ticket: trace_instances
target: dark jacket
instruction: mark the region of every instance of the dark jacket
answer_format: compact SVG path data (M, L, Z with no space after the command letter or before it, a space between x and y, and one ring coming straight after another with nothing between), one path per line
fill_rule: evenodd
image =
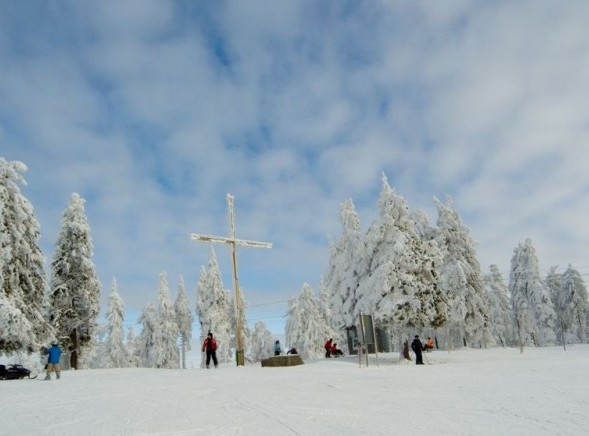
M423 345L419 339L415 338L412 343L411 346L413 351L417 354L421 354L421 353L423 349Z

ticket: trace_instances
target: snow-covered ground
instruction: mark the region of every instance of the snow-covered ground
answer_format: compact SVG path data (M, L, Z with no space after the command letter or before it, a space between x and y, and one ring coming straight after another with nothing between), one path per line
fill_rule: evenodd
M589 345L569 346L565 352L562 348L525 349L524 355L515 349L436 351L426 354L429 365L419 366L398 361L396 354L379 355L379 366L372 355L369 367L360 367L355 357L307 362L304 366L281 368L264 368L257 366L236 367L232 364L222 365L217 369L167 370L143 369L122 369L71 371L63 372L61 380L27 380L1 381L0 434L11 435L332 435L589 435Z

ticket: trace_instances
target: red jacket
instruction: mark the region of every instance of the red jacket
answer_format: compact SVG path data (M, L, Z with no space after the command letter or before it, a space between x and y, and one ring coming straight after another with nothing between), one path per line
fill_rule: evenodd
M203 343L202 349L203 353L205 350L215 351L217 348L217 344L215 339L211 337L207 337Z
M332 348L332 341L331 339L329 340L325 343L325 349L327 350L331 350Z

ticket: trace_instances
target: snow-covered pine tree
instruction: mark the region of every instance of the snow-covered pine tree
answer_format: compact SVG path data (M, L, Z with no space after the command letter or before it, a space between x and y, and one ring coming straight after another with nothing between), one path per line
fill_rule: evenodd
M181 346L181 356L182 368L186 369L186 351L191 351L192 329L193 316L190 310L188 299L183 276L180 274L179 281L179 287L177 297L175 303L175 308L176 318L179 330Z
M507 288L505 281L497 265L490 265L490 271L488 275L484 276L484 284L486 292L487 306L493 335L496 343L504 346L513 346L516 344L515 325Z
M296 299L290 301L285 333L286 339L286 343L290 347L295 347L302 357L312 359L321 357L324 353L324 344L327 338L332 337L332 329L322 315L319 306L312 289L309 285L305 283L302 288L300 296Z
M587 318L588 308L588 294L587 289L579 271L569 264L568 268L562 275L562 285L557 300L557 306L559 309L562 325L566 331L571 332L571 337L567 340L579 343L586 343Z
M179 361L180 357L177 343L179 335L179 331L175 312L170 293L166 271L159 274L159 289L158 293L159 299L159 306L156 319L157 325L154 338L154 345L156 352L156 366L159 368L179 368Z
M562 274L557 272L558 266L552 266L546 276L545 281L552 302L556 317L555 330L557 340L561 345L567 343L566 334L562 317L562 309L560 306L560 294L562 287Z
M127 366L132 367L139 367L139 361L137 353L137 336L133 325L129 325L127 329L126 338L126 346L127 352L128 362Z
M379 215L368 230L366 237L366 255L368 267L361 278L357 293L357 312L373 315L377 327L388 327L390 331L411 328L439 327L445 322L447 309L446 296L437 288L437 269L441 259L439 249L434 241L423 241L418 234L404 198L396 194L383 174L382 183L383 187L379 199Z
M20 192L19 184L26 185L23 175L27 168L22 162L9 162L0 157L0 333L0 351L9 354L19 351L33 352L37 350L41 344L46 344L53 334L52 329L43 314L47 284L44 266L44 257L39 246L40 233L39 224L35 217L32 205Z
M440 271L439 285L447 296L450 304L450 319L449 328L454 327L455 331L460 335L463 345L491 346L495 344L492 334L487 309L485 303L485 294L480 266L476 251L476 245L470 234L469 229L463 224L459 214L454 208L450 196L445 204L434 198L438 213L436 241L443 255L443 259Z
M555 344L556 339L555 330L556 317L548 289L540 276L539 263L531 239L527 238L524 244L519 244L514 251L511 264L509 287L519 341L524 345L546 346Z
M72 368L78 369L86 366L86 355L93 346L93 340L99 314L100 285L92 259L93 253L93 245L88 222L84 208L84 200L75 192L71 197L68 206L63 214L61 230L58 237L51 267L51 278L49 296L49 310L57 336L63 348L70 353L70 364Z
M197 289L197 296L196 313L199 319L201 330L200 344L202 345L209 331L212 332L216 339L218 347L217 352L217 358L220 363L231 361L231 350L230 346L231 338L231 323L230 306L227 293L224 288L215 251L211 246L211 253L209 258L208 271L202 267ZM202 359L201 366L204 365L204 359Z
M293 297L288 300L288 310L286 319L285 324L285 333L286 345L291 347L295 345L291 343L290 344L289 339L298 337L297 331L301 322L299 318L298 305L298 297Z
M125 338L123 325L124 317L124 303L118 291L117 282L113 277L110 293L108 297L108 310L106 315L107 321L107 331L104 350L105 354L105 363L108 368L120 368L128 366L129 360L124 342Z
M253 331L250 336L249 341L248 359L251 361L257 362L272 356L273 354L273 349L274 339L272 334L268 329L266 325L263 321L258 321L255 325Z
M360 224L360 220L352 200L348 199L340 205L340 219L342 226L342 233L338 241L330 243L330 257L327 270L321 281L321 291L322 299L328 300L330 311L330 323L334 329L339 330L346 327L353 326L357 323L358 315L356 308L357 299L356 294L360 278L364 275L366 267L364 255L366 250Z
M143 367L153 368L157 366L157 357L155 345L155 339L158 327L158 314L153 304L149 303L143 308L139 318L139 322L141 325L141 332L139 336L137 336L135 350L137 358L138 366Z

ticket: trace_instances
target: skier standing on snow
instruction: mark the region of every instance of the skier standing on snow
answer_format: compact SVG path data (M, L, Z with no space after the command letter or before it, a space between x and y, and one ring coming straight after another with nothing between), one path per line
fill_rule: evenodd
M279 356L281 352L281 349L279 340L277 340L275 341L274 350L274 354L275 356Z
M202 350L204 352L206 352L206 368L209 368L211 358L212 358L215 368L219 367L216 355L217 344L211 332L209 332L207 337L203 343Z
M423 356L422 358L423 345L419 339L419 335L416 335L411 345L411 347L414 352L416 356L416 364L419 365L423 365Z
M51 343L51 347L45 350L45 354L48 354L48 361L46 369L46 375L45 380L51 380L51 372L55 372L58 380L60 377L60 364L59 366L62 351L61 350L56 342Z

